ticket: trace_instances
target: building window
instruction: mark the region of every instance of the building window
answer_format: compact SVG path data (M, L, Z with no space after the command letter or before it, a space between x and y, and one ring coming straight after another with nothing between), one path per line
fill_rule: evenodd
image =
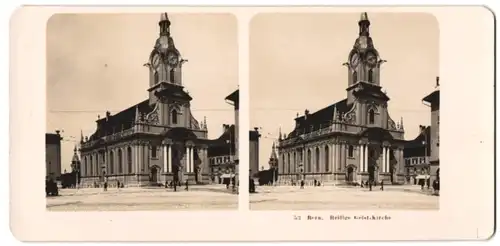
M291 166L291 162L289 161L291 161L291 157L290 153L288 153L288 157L286 158L288 158L287 162L287 166L286 171L288 173L290 173Z
M373 82L373 72L371 68L368 72L368 80L369 82Z
M306 172L311 172L311 164L312 166L311 160L312 158L311 151L312 150L308 149L307 154L307 159Z
M354 148L351 144L348 148L348 157L352 158L354 155Z
M357 73L358 72L354 71L352 76L353 80L353 84L357 82Z
M87 157L89 158L88 159L91 170L90 169L90 174L92 177L93 173L93 169L92 171L93 165L93 160L92 162L93 159L91 155Z
M318 147L317 146L315 153L316 151L315 155L315 159L316 165L315 170L316 168L315 172L320 172L320 151Z
M329 172L330 171L329 168L329 147L327 146L325 146L325 153L324 151L325 155L324 154L325 158L325 172Z
M122 151L120 148L118 151L118 173L121 174L123 173L123 160Z
M154 82L156 85L159 81L159 76L158 72L155 71L154 74Z
M151 150L152 158L157 158L157 147L156 146L152 146Z
M171 83L175 83L175 74L174 69L171 69L170 72L170 79Z
M177 109L176 111L175 109L171 111L171 117L172 121L171 119L172 124L177 124L178 121L177 116L178 118Z
M368 113L369 119L369 124L374 124L375 118L375 113L373 109L369 109Z
M127 150L127 159L128 169L128 173L133 173L132 166L132 151L131 147L128 147Z
M114 161L113 154L114 154L112 150L109 154L109 174L114 174Z

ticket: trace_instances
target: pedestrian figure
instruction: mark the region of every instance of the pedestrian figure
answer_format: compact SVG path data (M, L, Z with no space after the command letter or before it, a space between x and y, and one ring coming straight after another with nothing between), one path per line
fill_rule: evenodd
M300 187L302 189L304 189L305 181L303 180L301 180Z
M117 188L118 190L121 186L121 184L119 180L117 180Z
M104 191L107 191L108 185L107 181L105 181L104 184Z
M364 188L364 182L362 180L360 183L360 187L363 188Z
M372 192L372 182L368 182L370 192L371 190Z
M189 183L187 179L186 178L185 186L185 190L188 191L189 189L189 184L188 186Z
M314 186L317 186L317 181L318 180L314 179Z
M381 186L380 190L382 190L383 192L384 188L384 184L383 179L380 184Z

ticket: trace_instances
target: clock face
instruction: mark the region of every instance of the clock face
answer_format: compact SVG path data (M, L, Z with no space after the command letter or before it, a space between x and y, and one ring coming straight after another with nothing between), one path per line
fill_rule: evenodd
M366 59L369 66L373 67L375 66L377 62L377 58L375 54L371 53L368 53Z
M350 63L353 68L357 66L359 62L359 55L356 53L354 53L351 57Z
M177 65L179 59L177 55L177 54L173 53L175 52L171 52L167 54L167 60L170 65L175 66Z
M158 67L160 63L160 58L159 54L155 54L152 59L152 65L155 69L158 68Z

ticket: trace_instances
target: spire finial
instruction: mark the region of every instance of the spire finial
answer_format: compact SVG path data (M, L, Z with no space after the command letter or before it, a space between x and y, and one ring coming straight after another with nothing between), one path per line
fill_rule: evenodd
M140 121L140 115L138 105L136 105L135 116L135 121L136 123Z
M360 16L360 20L358 21L369 21L368 17L367 12L362 12Z
M76 144L74 147L74 152L76 155L77 149Z
M334 121L337 120L337 110L336 105L334 105L334 109L333 118Z
M84 143L83 129L82 131L81 129L81 136L80 143Z
M165 12L161 14L160 18L160 22L166 21L169 22L168 14L169 13Z

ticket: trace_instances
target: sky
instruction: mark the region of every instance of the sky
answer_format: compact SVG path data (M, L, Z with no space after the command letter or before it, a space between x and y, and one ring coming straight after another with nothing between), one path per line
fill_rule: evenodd
M109 111L114 114L148 98L149 75L148 69L142 65L147 62L159 33L160 12L156 14L58 14L51 17L47 25L47 105L46 132L53 133L58 129L63 131L62 154L62 169L69 171L74 146L79 142L81 130L85 136L90 136L96 129L97 116L105 117L105 112ZM237 19L229 14L168 14L172 24L170 28L176 47L180 51L183 58L189 61L183 65L183 84L192 97L191 108L194 116L200 122L207 116L208 138L217 138L222 132L222 124L234 124L234 108L225 102L224 98L238 88L238 68Z
M358 35L358 21L361 13L268 13L255 16L250 23L250 126L260 127L261 131L259 165L267 168L273 142L278 138L279 127L286 134L292 131L295 125L294 119L297 113L303 115L306 108L312 113L347 97L347 68L341 65L348 60L348 56ZM391 99L388 103L389 115L398 123L403 116L406 140L414 139L419 133L419 125L430 125L430 109L422 103L422 99L435 89L436 78L439 74L439 26L434 16L426 13L367 13L370 21L370 33L375 47L383 60L388 60L382 65L380 84Z

